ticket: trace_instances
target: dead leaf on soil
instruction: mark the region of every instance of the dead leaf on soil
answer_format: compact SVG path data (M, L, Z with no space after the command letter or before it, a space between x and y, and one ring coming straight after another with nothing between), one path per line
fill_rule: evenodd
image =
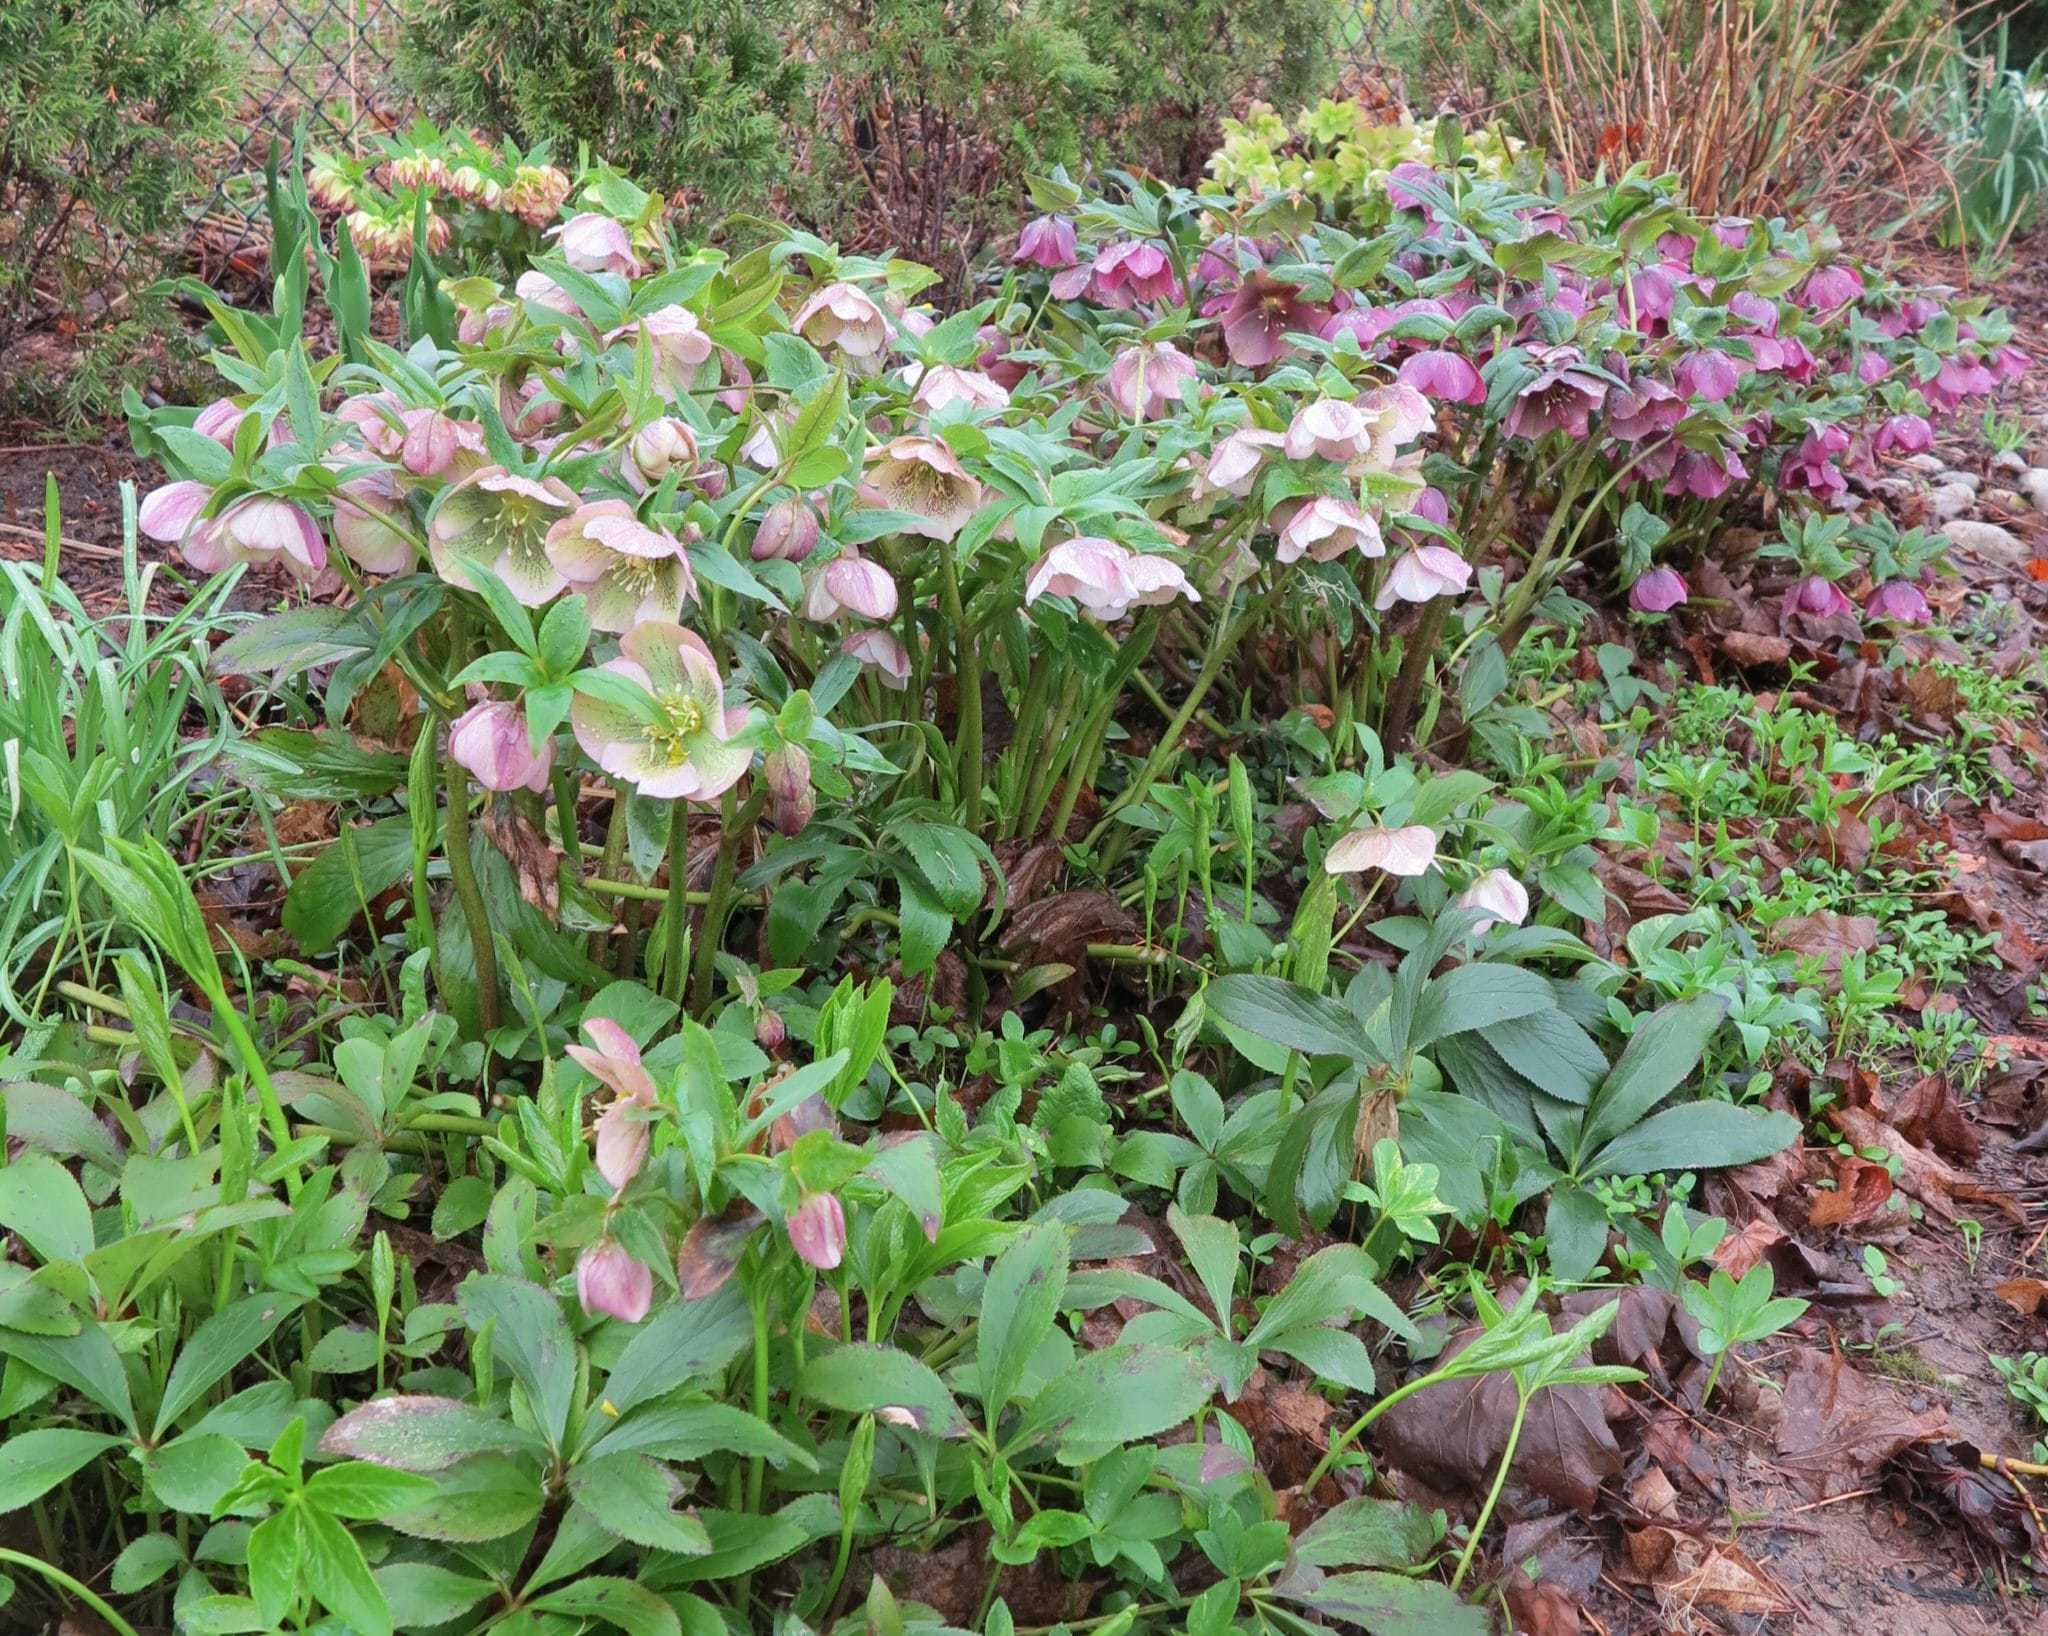
M1835 1228L1858 1225L1872 1220L1884 1210L1894 1194L1894 1184L1886 1166L1858 1157L1836 1154L1834 1160L1835 1188L1817 1195L1809 1212L1809 1225L1818 1228Z
M1995 1286L1994 1293L2021 1314L2031 1316L2041 1312L2044 1300L2048 1300L2048 1280L2030 1276L2017 1276L2005 1280Z
M1752 1268L1760 1262L1771 1247L1785 1239L1785 1231L1772 1219L1762 1215L1724 1237L1711 1256L1712 1264L1738 1281Z
M1904 1134L1868 1108L1839 1104L1824 1109L1824 1117L1859 1149L1886 1148L1901 1164L1898 1186L1946 1220L1955 1220L1958 1200L1987 1204L2020 1221L2025 1216L2010 1195L1982 1186L1933 1153L1912 1142Z
M1821 961L1821 974L1832 982L1838 982L1843 959L1849 952L1868 952L1877 946L1878 924L1873 916L1846 916L1823 910L1811 915L1791 916L1777 922L1770 928L1767 938L1768 945Z
M1850 1368L1841 1354L1799 1347L1784 1386L1776 1446L1782 1468L1816 1500L1850 1492L1880 1466L1910 1445L1946 1435L1950 1428L1946 1412L1937 1406L1914 1411L1895 1387Z
M1795 1605L1752 1559L1733 1544L1704 1540L1660 1524L1626 1534L1627 1559L1621 1568L1622 1577L1653 1588L1668 1615L1698 1606L1740 1615L1769 1616L1790 1612Z
M1944 1075L1926 1075L1897 1096L1888 1113L1889 1122L1910 1140L1923 1146L1930 1146L1947 1158L1960 1163L1973 1163L1981 1154L1982 1140L1955 1098L1952 1088Z

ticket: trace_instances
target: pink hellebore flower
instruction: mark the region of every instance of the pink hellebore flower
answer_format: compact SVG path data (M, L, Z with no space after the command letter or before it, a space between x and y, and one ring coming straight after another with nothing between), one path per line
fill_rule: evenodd
M1685 416L1686 402L1680 391L1649 375L1637 375L1627 386L1611 391L1608 401L1607 429L1613 436L1626 442L1637 442L1664 435L1674 429Z
M1375 446L1375 420L1355 401L1325 397L1296 410L1283 440L1284 453L1291 459L1306 459L1313 455L1341 463L1368 454Z
M561 593L566 583L545 548L551 526L576 508L577 496L559 478L530 479L494 465L472 473L441 494L428 523L428 543L437 573L449 584L474 592L475 584L462 564L474 561L495 572L523 605L537 608Z
M883 684L893 691L902 691L907 687L911 672L910 656L900 639L891 631L880 628L867 628L850 634L842 640L840 651L877 671Z
M1785 594L1784 608L1787 615L1802 614L1814 617L1825 617L1853 615L1853 605L1839 587L1821 575L1816 574L1805 577L1793 585Z
M1472 576L1472 566L1456 551L1440 545L1424 545L1412 549L1393 562L1375 603L1377 610L1386 611L1397 601L1426 602L1436 597L1461 594L1469 584Z
M1487 394L1479 372L1463 355L1448 349L1432 348L1415 352L1402 362L1397 373L1397 379L1433 400L1463 405L1476 405L1484 402Z
M1428 825L1412 825L1390 829L1377 826L1355 829L1333 841L1322 862L1326 873L1334 875L1378 869L1395 876L1413 878L1425 874L1434 862L1437 849L1436 833Z
M1244 498L1249 496L1259 471L1272 451L1281 447L1284 441L1283 434L1253 427L1236 430L1218 442L1201 470L1198 490Z
M1074 266L1076 260L1077 241L1073 222L1060 214L1048 214L1030 220L1020 229L1016 248L1011 258L1013 263L1035 265L1050 272Z
M648 621L625 633L620 655L601 668L637 684L651 697L651 715L579 692L571 703L571 721L578 743L607 774L633 784L642 794L657 799L711 802L739 779L751 762L752 749L731 741L745 724L745 711L725 709L724 686L709 648L698 635L667 621Z
M219 443L226 448L232 449L241 424L254 411L237 406L232 399L224 397L215 400L199 410L192 424L192 430ZM294 435L286 416L278 415L272 421L266 433L266 445L272 448L293 442Z
M644 494L657 487L673 470L686 477L697 468L700 456L696 434L687 423L675 417L663 417L649 422L637 431L629 444L622 471L629 485L637 492Z
M656 1108L658 1100L655 1085L645 1070L639 1048L624 1028L610 1018L597 1017L584 1022L583 1031L590 1046L566 1045L566 1055L613 1092L613 1100L597 1120L595 1130L595 1162L601 1176L616 1193L625 1189L643 1167L651 1145L651 1130L642 1115Z
M1968 397L1987 395L1995 391L1999 380L1990 368L1978 360L1958 354L1944 359L1934 380L1919 382L1920 389L1931 404L1944 411L1953 411Z
M580 309L572 298L561 286L541 272L530 270L518 276L514 286L514 293L521 301L547 308L566 315L580 315Z
M803 607L804 617L823 624L846 611L875 622L885 622L894 617L899 604L897 586L884 567L859 555L857 549L849 546L810 578Z
M397 574L410 568L415 558L415 544L395 525L401 509L396 479L389 470L378 469L340 483L333 496L332 532L336 546L366 574Z
M1726 492L1732 481L1748 477L1747 469L1736 454L1720 455L1680 449L1675 456L1671 473L1664 487L1664 494L1671 496L1687 495L1704 499L1718 498Z
M1538 370L1534 377L1520 388L1503 424L1510 436L1536 438L1560 430L1575 441L1589 436L1591 415L1604 404L1608 391L1607 384L1583 368L1584 356L1575 346L1531 347L1530 355Z
M1188 384L1196 380L1199 372L1195 362L1170 342L1157 342L1126 348L1114 356L1108 376L1108 395L1120 414L1128 419L1152 421L1160 416L1168 403L1183 401Z
M1864 351L1857 362L1856 373L1860 384L1874 385L1888 378L1892 371L1891 363L1876 351Z
M896 437L870 454L871 464L861 496L884 508L908 514L914 521L906 522L903 531L940 541L951 541L981 507L981 484L965 470L948 444L938 437L912 435Z
M1377 522L1353 501L1341 496L1317 495L1296 507L1280 531L1276 558L1283 563L1295 562L1305 555L1318 562L1333 562L1354 549L1367 558L1384 556L1386 547Z
M587 1317L607 1316L634 1325L644 1319L651 1307L653 1290L652 1270L609 1237L586 1249L578 1259L575 1275L579 1302Z
M1861 295L1865 288L1863 278L1852 268L1839 263L1818 269L1809 276L1800 292L1799 301L1824 315L1844 306Z
M846 1249L846 1224L843 1208L836 1195L829 1193L810 1193L804 1195L787 1219L787 1232L792 1245L801 1260L818 1270L832 1270L840 1265Z
M822 351L837 350L856 366L869 366L878 360L887 343L888 329L885 317L874 301L857 286L841 281L822 288L801 305L793 319L791 328Z
M1930 621L1932 612L1924 594L1917 585L1905 580L1892 580L1876 588L1866 602L1865 611L1872 619L1902 624L1923 625Z
M558 227L549 230L546 236L556 239L564 258L572 268L589 273L607 272L629 277L637 276L641 270L641 262L634 252L630 234L621 223L596 212L583 212Z
M1719 350L1707 349L1687 354L1681 359L1674 373L1677 389L1687 400L1697 398L1708 403L1719 403L1733 394L1739 382L1739 370L1735 360Z
M1482 917L1475 926L1475 933L1482 933L1498 922L1520 926L1527 917L1530 906L1530 896L1525 886L1505 869L1493 869L1480 875L1456 901L1458 907L1482 912Z
M502 793L523 788L541 794L547 790L553 759L553 740L545 740L535 752L522 708L515 702L487 700L476 704L450 724L448 749L451 757L487 789Z
M802 563L815 551L821 529L820 520L814 508L803 498L791 496L777 501L768 508L756 530L750 549L753 561L780 560Z
M1134 606L1160 606L1182 596L1193 602L1201 599L1176 563L1161 555L1135 553L1115 541L1084 535L1055 545L1034 568L1027 580L1025 599L1028 605L1049 594L1073 601L1085 612L1104 622L1118 620Z
M699 369L713 358L714 345L695 314L681 305L671 303L609 332L606 338L610 343L624 339L636 347L640 336L646 337L652 359L654 384L669 397L683 396L694 387Z
M927 370L919 380L913 396L913 402L929 414L956 402L982 409L1001 409L1009 406L1010 394L1007 388L984 372L948 365L939 365Z
M1932 427L1923 416L1903 412L1887 418L1879 427L1873 439L1873 448L1879 455L1892 452L1904 454L1922 453L1931 449L1933 440Z
M1785 461L1780 473L1780 484L1787 490L1805 489L1822 496L1836 496L1846 493L1847 481L1833 461L1849 447L1849 433L1841 426L1813 424L1794 454Z
M1303 300L1301 288L1256 271L1239 286L1222 313L1222 329L1227 351L1234 364L1255 369L1273 363L1288 350L1284 337L1290 333L1315 334L1329 315L1328 307Z
M1685 579L1675 570L1664 565L1651 568L1638 578L1630 588L1628 598L1631 608L1644 613L1664 613L1689 601L1689 590Z
M810 760L806 751L796 744L782 744L764 756L762 775L770 796L769 817L774 827L785 836L797 835L806 827L815 809L815 797L812 790Z
M587 503L551 527L545 540L548 557L572 591L585 595L590 622L596 630L620 634L647 620L677 620L684 605L698 599L694 575L681 543L673 534L644 525L626 501L613 499Z
M1157 246L1145 241L1124 241L1104 247L1092 263L1091 287L1096 302L1113 309L1127 309L1138 304L1178 300L1181 290L1166 253Z

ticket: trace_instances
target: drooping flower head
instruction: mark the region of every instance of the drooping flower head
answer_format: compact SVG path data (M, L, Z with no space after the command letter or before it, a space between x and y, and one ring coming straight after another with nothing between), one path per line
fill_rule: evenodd
M1574 346L1531 347L1530 352L1538 372L1519 389L1504 422L1504 430L1511 436L1538 438L1557 430L1576 440L1589 435L1591 415L1605 403L1608 385L1585 369L1583 354Z
M606 1238L584 1250L577 1261L575 1276L579 1303L587 1317L607 1316L635 1325L644 1319L652 1306L653 1272L613 1239Z
M1800 614L1815 618L1853 615L1854 607L1844 592L1834 583L1822 575L1815 574L1803 577L1785 593L1784 610L1787 615Z
M1530 898L1527 888L1505 869L1493 869L1482 874L1455 900L1459 907L1479 911L1483 917L1475 924L1475 933L1483 933L1498 921L1518 926L1526 919L1530 906Z
M602 1178L616 1193L623 1190L642 1169L651 1146L651 1130L644 1116L659 1104L656 1089L643 1064L639 1047L625 1029L610 1018L594 1017L584 1023L583 1032L590 1045L566 1045L566 1054L613 1093L613 1100L595 1122L595 1164Z
M1222 327L1226 349L1233 362L1254 369L1273 363L1287 350L1285 336L1291 333L1316 334L1329 316L1329 307L1306 300L1300 287L1274 278L1260 269L1241 282L1222 312Z
M544 794L552 771L553 741L545 739L537 753L534 749L523 710L514 701L486 700L476 704L449 725L449 751L451 758L464 768L486 789L501 792L523 789Z
M1664 613L1689 601L1689 589L1685 580L1676 570L1662 565L1650 568L1635 581L1628 593L1629 605L1639 613Z
M643 524L625 500L589 502L551 526L546 538L546 554L570 589L583 595L594 629L621 634L644 621L676 621L685 605L697 599L695 579L682 544L673 534Z
M1089 287L1094 299L1103 306L1120 310L1146 303L1178 301L1182 292L1169 258L1159 246L1146 241L1122 241L1105 246L1094 259Z
M1169 403L1183 401L1188 385L1198 378L1199 370L1195 362L1170 342L1154 342L1126 348L1115 355L1108 376L1108 395L1120 414L1128 419L1157 420Z
M883 508L907 514L902 530L940 541L951 541L981 507L981 484L967 472L948 444L941 437L908 435L895 438L872 453L862 496Z
M1284 435L1278 432L1251 427L1231 432L1218 442L1200 471L1196 487L1198 495L1226 494L1240 498L1248 497L1259 471L1272 452L1283 447Z
M1083 536L1056 544L1033 569L1027 580L1025 599L1028 605L1049 594L1074 601L1083 611L1105 622L1119 619L1134 606L1162 605L1180 596L1194 602L1201 599L1176 563L1162 555L1137 553L1116 542L1099 537Z
M1924 594L1916 584L1906 580L1891 580L1877 587L1866 601L1865 612L1872 619L1900 624L1925 625L1932 619L1932 612Z
M690 391L697 381L699 370L713 357L714 345L695 314L681 305L671 303L615 329L606 336L608 343L624 339L637 346L638 339L644 335L649 345L655 385L668 397L679 397Z
M898 589L885 567L862 556L856 547L849 546L809 576L803 607L804 617L823 624L845 613L883 623L894 617L899 604Z
M387 469L374 469L342 482L334 492L332 526L334 542L359 569L370 574L398 574L412 567L416 553L412 539L397 526L403 509L395 476Z
M841 641L841 651L877 673L884 685L894 691L902 691L907 688L911 673L910 656L899 637L892 631L877 626L853 631Z
M723 683L710 650L698 635L668 621L647 621L624 634L620 655L601 668L637 684L649 697L651 708L645 712L578 692L571 705L571 723L580 746L608 774L633 784L644 796L710 802L737 781L751 763L751 749L732 741L745 724L744 710L726 711Z
M1030 220L1020 229L1016 248L1011 258L1013 263L1035 265L1050 272L1074 266L1076 260L1077 240L1073 222L1060 214L1048 214Z
M887 319L873 300L860 287L841 281L823 287L802 304L792 320L791 328L823 352L837 351L858 369L870 367L878 361L888 341Z
M629 277L637 276L642 269L640 260L634 252L629 231L620 223L596 212L585 212L575 216L561 226L549 230L547 236L553 238L570 266L584 272L607 272Z
M780 560L801 563L815 550L822 529L816 510L802 497L788 496L771 504L763 515L750 547L750 554L755 561Z
M1375 602L1376 608L1384 612L1397 601L1426 602L1440 596L1454 596L1462 593L1470 583L1473 567L1456 551L1442 545L1422 545L1412 549L1393 561Z
M1384 556L1386 547L1377 521L1346 496L1319 495L1291 504L1285 521L1280 528L1276 559L1287 564L1306 556L1318 562L1333 562L1354 550L1368 558Z
M785 743L778 746L764 757L762 776L769 793L769 816L771 824L782 834L792 836L801 832L807 825L815 809L809 755L800 745Z
M957 402L980 409L999 409L1009 406L1010 391L985 372L948 365L937 365L926 371L919 380L913 395L913 402L928 413L934 412Z
M1917 414L1902 413L1888 417L1879 427L1873 439L1873 449L1879 454L1895 452L1906 455L1924 453L1931 449L1933 441L1932 427L1925 418Z
M636 432L628 445L621 472L635 492L646 493L658 486L673 470L686 477L697 469L700 456L696 434L687 423L675 417L662 417L648 422Z
M1302 406L1293 416L1283 440L1284 451L1289 459L1306 459L1314 455L1343 464L1372 450L1374 439L1374 420L1356 401L1334 398L1323 398Z
M803 1196L798 1205L788 1216L786 1225L790 1242L801 1260L818 1270L832 1270L840 1265L846 1250L846 1225L843 1206L833 1193L810 1193Z
M1404 359L1397 372L1397 379L1433 400L1462 405L1475 405L1485 402L1486 391L1478 370L1461 354L1450 349L1433 348L1417 351Z
M1333 875L1377 869L1394 876L1413 878L1425 874L1434 862L1437 849L1436 833L1428 825L1411 825L1395 828L1372 826L1352 830L1334 841L1324 856L1324 870Z
M578 497L560 480L552 477L536 480L508 472L503 466L488 466L470 474L441 495L429 520L428 541L436 572L447 582L467 591L476 589L463 564L476 561L497 574L525 606L540 606L562 592L566 582L547 554L546 539L553 524L575 509Z

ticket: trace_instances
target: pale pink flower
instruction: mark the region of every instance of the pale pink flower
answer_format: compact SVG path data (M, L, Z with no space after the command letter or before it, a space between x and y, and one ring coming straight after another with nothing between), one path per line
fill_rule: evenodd
M769 506L758 525L750 549L755 561L780 560L802 563L815 551L821 530L820 520L814 508L802 497L788 496Z
M643 1321L652 1304L653 1271L612 1239L606 1238L586 1249L578 1259L575 1275L579 1302L587 1317L608 1316L630 1324Z
M918 435L896 437L869 455L871 463L861 496L880 507L908 515L902 531L941 541L951 541L979 509L982 497L981 484L964 469L950 447L940 438Z
M1127 419L1158 419L1168 403L1184 401L1188 385L1198 378L1199 370L1195 362L1170 342L1156 342L1126 348L1115 355L1108 374L1107 393L1119 413Z
M411 567L416 556L414 542L395 524L402 511L396 479L390 471L379 468L341 482L333 496L332 532L336 546L366 574L397 574Z
M597 1017L584 1022L583 1031L590 1046L566 1045L566 1054L613 1093L613 1099L595 1123L595 1164L604 1181L617 1193L627 1187L643 1167L651 1145L651 1129L643 1116L658 1106L657 1091L643 1064L640 1049L624 1028L610 1018Z
M235 563L280 563L298 580L312 584L322 579L327 567L327 547L316 521L300 506L271 496L254 495L238 500L210 520L199 520L198 512L212 496L203 484L173 484L153 492L138 511L138 526L153 538L178 544L188 564L203 572L217 572Z
M584 595L593 628L620 634L645 621L676 621L684 605L697 600L695 578L681 542L671 533L645 525L625 501L613 499L587 503L549 528L545 545L548 558L571 590Z
M975 408L1000 410L1010 404L1010 392L984 372L947 365L937 365L926 371L919 381L912 400L926 412L934 412L954 403L963 403Z
M641 270L641 262L634 252L630 232L620 223L595 211L574 215L568 222L549 230L546 236L557 239L558 247L571 267L589 273L607 272L629 277L637 276Z
M1424 545L1412 549L1393 562L1375 603L1377 610L1386 611L1397 601L1425 602L1437 597L1461 594L1471 581L1472 567L1458 552L1444 546Z
M1050 272L1073 266L1076 260L1077 240L1073 223L1062 215L1048 214L1030 220L1020 229L1016 248L1011 258L1013 263L1035 265Z
M1375 421L1354 401L1325 397L1302 407L1293 416L1282 444L1289 459L1304 459L1316 455L1342 464L1367 453L1374 447Z
M1034 568L1027 580L1025 599L1028 605L1046 595L1061 596L1076 603L1083 611L1105 622L1120 618L1134 606L1161 605L1178 597L1201 600L1181 569L1169 559L1155 554L1140 554L1108 539L1084 536L1056 544Z
M875 627L855 631L842 639L840 651L877 671L883 684L895 692L907 689L911 671L910 655L900 639L891 630Z
M1217 443L1200 474L1200 482L1210 491L1244 498L1249 496L1260 469L1273 450L1279 449L1285 440L1282 433L1252 427L1233 431Z
M514 293L522 301L571 316L580 315L580 309L570 295L561 286L541 272L530 270L518 276L514 286Z
M840 1265L846 1249L846 1225L843 1208L836 1195L829 1193L811 1193L803 1196L795 1210L789 1213L786 1225L789 1239L801 1260L818 1270L832 1270Z
M630 441L622 470L627 481L636 492L645 493L658 486L673 470L686 477L697 468L700 456L696 434L687 423L675 417L663 417L649 422L638 430Z
M887 621L895 615L899 604L897 586L884 567L861 556L856 548L849 546L812 574L807 585L803 609L804 617L822 624L846 612L874 621Z
M657 799L711 802L738 780L751 763L751 748L731 742L745 725L745 711L725 709L723 681L710 650L698 635L667 621L649 621L625 633L620 655L601 668L638 685L648 694L652 709L646 713L578 692L571 705L571 722L578 742L605 773L633 784L644 795Z
M1366 557L1384 556L1386 547L1377 522L1348 497L1319 495L1295 505L1280 533L1276 556L1281 563L1295 562L1305 555L1318 562L1334 562L1354 549Z
M700 368L710 360L715 347L695 314L681 305L673 304L659 308L608 333L607 341L626 339L637 346L638 336L645 335L649 345L655 386L670 398L685 395L695 386Z
M538 752L534 748L522 708L515 702L487 700L476 704L449 725L449 755L487 789L502 792L525 789L541 794L547 790L553 759L553 740L543 740Z
M888 327L884 313L866 293L851 283L837 282L818 290L799 308L791 323L792 329L822 351L837 350L857 367L868 367L878 360L887 343Z
M436 571L447 583L472 592L476 587L462 564L474 561L494 571L523 605L541 606L563 591L566 582L545 550L549 528L576 507L578 497L558 478L536 480L510 473L499 465L475 471L441 494L428 523L428 543Z
M1330 874L1358 873L1375 868L1393 876L1413 878L1427 873L1435 859L1438 842L1434 831L1427 825L1411 825L1392 829L1376 826L1352 830L1331 844L1324 858L1324 870Z
M1458 907L1482 912L1482 917L1475 925L1475 933L1482 933L1498 922L1519 926L1528 917L1530 898L1527 888L1505 869L1493 869L1480 875L1456 901Z
M1415 352L1402 361L1396 379L1432 399L1463 405L1473 405L1485 402L1486 390L1478 370L1462 355L1449 349L1433 348Z

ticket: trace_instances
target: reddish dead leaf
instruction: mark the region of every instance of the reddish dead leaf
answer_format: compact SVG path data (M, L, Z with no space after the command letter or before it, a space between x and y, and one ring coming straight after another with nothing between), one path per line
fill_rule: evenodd
M1722 634L1719 640L1720 649L1741 666L1756 666L1781 663L1791 656L1792 643L1783 636L1756 633L1740 630L1732 630Z
M1873 1219L1883 1211L1893 1195L1894 1185L1889 1172L1884 1165L1857 1157L1837 1154L1834 1159L1835 1188L1818 1194L1809 1212L1809 1225L1818 1228L1835 1228L1862 1224Z
M1829 1106L1823 1113L1859 1150L1885 1149L1901 1163L1897 1185L1946 1220L1955 1220L1958 1200L1987 1203L2018 1221L2024 1216L2010 1195L1979 1185L1935 1154L1919 1146L1869 1108L1844 1104Z
M1926 1075L1900 1094L1890 1109L1889 1122L1913 1142L1930 1147L1958 1163L1972 1163L1981 1155L1981 1138L1957 1102L1948 1080L1942 1075Z
M1841 1354L1799 1348L1784 1387L1776 1445L1783 1469L1816 1499L1849 1492L1885 1462L1910 1445L1949 1433L1947 1413L1937 1406L1914 1410L1895 1387L1850 1368Z
M1752 1268L1759 1263L1772 1246L1784 1240L1785 1234L1775 1221L1762 1215L1725 1236L1710 1257L1714 1265L1738 1281Z
M1832 982L1838 980L1843 958L1850 952L1866 952L1877 947L1878 922L1871 916L1846 916L1822 910L1814 914L1786 917L1771 926L1766 941L1773 947L1786 950L1820 961L1822 974Z

